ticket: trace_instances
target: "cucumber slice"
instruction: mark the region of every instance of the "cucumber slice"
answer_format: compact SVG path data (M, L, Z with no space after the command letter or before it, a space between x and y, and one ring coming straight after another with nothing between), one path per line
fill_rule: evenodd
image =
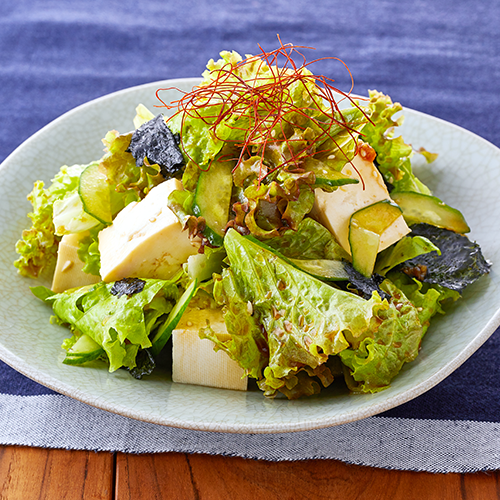
M359 180L348 176L340 171L335 170L331 168L327 168L323 162L313 158L309 158L304 162L304 167L306 171L314 172L316 178L315 187L319 187L329 191L337 187L348 184L355 184L359 183Z
M345 185L350 184L355 184L359 183L359 180L349 177L341 172L336 171L332 170L332 171L321 173L316 173L316 179L315 186L320 187L326 186L331 188Z
M222 162L214 161L208 170L204 171L200 174L193 202L192 208L194 215L203 217L206 223L206 227L203 233L210 243L216 246L221 246L223 241L224 233L225 228L229 219L229 210L233 184L232 169L232 162Z
M187 264L185 264L188 276L192 280L196 279L200 282L211 279L214 273L220 274L222 270L222 265L223 261L226 256L226 253L222 247L218 249L205 249L205 253L192 255L188 257Z
M154 356L158 355L165 345L180 320L190 301L197 291L198 286L198 282L196 279L191 282L173 308L164 324L160 326L152 341L151 353Z
M338 260L319 259L309 260L288 258L288 261L296 267L317 278L329 281L344 281L349 279L349 275L345 269L345 265L344 261Z
M391 197L402 209L404 218L408 225L419 223L425 223L460 233L466 233L471 230L460 211L447 205L438 198L433 196L412 192L392 192Z
M353 262L353 267L364 276L369 277L372 275L379 248L380 241L380 237L383 233L402 213L401 208L389 200L384 200L368 206L356 212L351 216L349 230L349 240Z
M95 162L86 167L80 176L78 192L82 201L83 207L85 212L92 216L100 222L106 224L111 224L112 220L112 216L110 194L109 186L106 175L99 170L99 163Z
M68 351L64 360L63 361L64 364L73 365L78 365L92 361L104 354L104 349L86 334L82 334L80 338L76 342Z

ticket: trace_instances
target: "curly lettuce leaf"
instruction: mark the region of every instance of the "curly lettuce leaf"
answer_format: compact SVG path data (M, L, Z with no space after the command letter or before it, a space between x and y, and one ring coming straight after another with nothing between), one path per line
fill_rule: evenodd
M215 343L214 350L223 350L245 370L245 375L257 379L261 379L269 358L268 343L260 324L253 314L253 310L248 306L248 302L240 291L232 273L224 272L224 278L215 280L213 293L215 298L220 304L224 304L224 320L226 324L231 326L231 335L229 339L221 340L217 334L208 326L200 330L200 337L208 339Z
M16 251L20 256L14 263L21 275L36 278L45 270L54 265L57 257L57 251L60 237L56 235L53 220L53 208L55 202L64 200L77 192L80 175L87 165L75 165L73 166L63 166L53 179L49 187L45 189L43 181L36 181L33 189L28 198L32 205L32 211L27 215L31 220L31 227L23 231L22 237L16 244Z
M403 273L396 271L392 271L388 276L398 289L400 289L411 302L416 307L423 330L423 335L427 332L432 317L436 314L445 314L444 305L448 302L458 300L461 296L459 292L436 284L423 283L415 279L413 279Z
M350 260L350 256L337 242L330 231L312 218L304 218L298 225L297 230L288 230L280 237L267 240L266 244L270 247L278 251L288 258L317 260L322 259L340 260L341 259Z
M77 253L78 257L84 264L82 271L90 275L100 276L100 257L98 235L100 231L104 228L104 225L100 225L89 230L89 232L84 237L80 239L79 246Z
M132 369L136 366L135 357L140 350L151 347L150 334L168 315L179 295L176 282L151 279L146 281L142 291L128 295L114 295L112 291L114 283L100 283L66 291L59 294L44 294L37 289L36 295L51 304L55 315L53 322L69 327L77 338L84 333L102 347L109 361L109 372L114 371L123 366ZM66 347L72 343L65 343Z
M415 359L417 355L423 333L417 309L399 289L387 279L381 285L382 289L391 296L390 307L378 310L374 323L378 325L373 331L357 341L349 348L340 352L339 356L342 362L348 369L346 373L346 381L350 389L355 392L372 393L382 390L388 387L391 381L399 372L404 364Z
M390 97L375 90L369 90L370 100L368 106L370 113L370 122L363 129L363 139L370 144L377 154L376 160L378 167L387 183L393 186L396 191L411 191L430 195L431 191L412 173L411 158L414 152L412 146L405 143L401 136L394 137L394 128L403 124L403 115L396 119L393 117L402 110L401 104L392 102ZM437 156L422 150L420 151L428 161L433 161Z
M316 381L316 377L326 385L333 380L325 363L330 355L336 354L350 347L345 335L354 338L363 337L370 331L372 318L377 310L387 308L388 304L376 294L369 300L364 300L356 295L333 288L296 269L262 246L255 240L243 237L234 230L228 230L224 243L231 267L223 271L218 300L225 305L225 311L236 301L246 305L254 320L261 324L266 333L269 358L269 363L264 369L259 385L266 395L273 396L279 391L292 398L319 392L320 386ZM238 335L237 327L230 317L224 316L228 332L233 336ZM228 352L231 356L231 348L227 347ZM234 360L239 357L233 352Z

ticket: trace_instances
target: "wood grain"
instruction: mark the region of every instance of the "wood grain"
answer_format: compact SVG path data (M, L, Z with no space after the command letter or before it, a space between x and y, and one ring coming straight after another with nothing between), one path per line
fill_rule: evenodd
M137 455L117 453L115 463L112 454L81 451L51 450L25 447L0 446L0 500L63 499L135 500L166 499L222 500L226 499L257 500L327 499L358 500L422 500L481 500L500 499L500 472L468 474L437 474L403 471L391 471L351 465L331 460L312 460L300 462L267 462L228 457L174 453Z
M113 455L105 452L56 450L11 446L2 446L0 450L0 500L62 499L69 500L80 500L84 499L109 500L113 499L114 483L114 462Z
M232 457L215 457L204 455L191 455L175 453L153 455L117 454L116 499L153 499L212 500L236 499L247 500L337 499L378 500L392 499L419 500L500 499L500 472L469 474L436 474L406 471L391 471L351 465L331 460L312 460L301 462L279 463L249 460Z

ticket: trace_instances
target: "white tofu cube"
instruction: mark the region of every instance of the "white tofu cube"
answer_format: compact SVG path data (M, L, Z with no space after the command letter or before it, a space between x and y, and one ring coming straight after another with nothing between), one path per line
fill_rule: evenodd
M88 285L96 283L100 281L100 277L83 272L84 263L79 258L77 254L79 246L80 239L84 237L85 233L64 235L59 243L57 261L52 284L52 292L59 293L69 289Z
M168 279L172 278L181 268L182 264L186 262L189 256L197 253L200 244L199 240L191 241L186 230L184 232L176 216L167 206L167 201L170 194L174 189L182 189L181 183L174 178L158 185L151 190L143 200L129 204L117 215L112 225L99 232L99 249L101 256L101 276L104 281L110 282L129 277Z
M229 337L220 309L202 309L188 308L172 335L173 351L172 380L177 383L191 384L243 391L247 389L247 377L244 377L244 370L222 350L214 352L214 343L207 339L200 339L198 334L200 327L206 326L206 320L208 319L211 327L222 341Z
M315 192L316 200L312 213L313 217L330 230L340 244L347 252L351 253L349 242L349 222L353 213L367 206L383 200L390 199L390 197L381 174L371 161L367 161L357 155L351 163L346 164L342 172L352 178L357 178L360 182L356 184L350 184L339 187L333 193L327 193L318 188ZM379 252L396 242L410 232L410 231L402 215L380 236Z

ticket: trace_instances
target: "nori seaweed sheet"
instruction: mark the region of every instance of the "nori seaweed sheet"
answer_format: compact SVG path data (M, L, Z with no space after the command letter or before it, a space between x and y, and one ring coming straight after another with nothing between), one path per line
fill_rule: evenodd
M125 278L115 282L111 288L110 293L119 297L126 294L128 296L141 292L144 288L146 282L138 278Z
M136 357L136 366L129 370L130 375L137 379L141 379L144 375L150 375L156 367L156 363L149 349L140 349Z
M421 281L438 285L457 291L461 293L467 286L489 272L491 265L483 256L480 246L463 235L449 230L422 223L411 226L413 236L422 236L427 238L441 250L441 256L436 251L421 255L400 265L398 269L414 277L413 269L419 268L424 271L420 277L416 276Z
M131 153L135 160L138 167L142 167L146 157L150 163L159 165L161 174L167 179L174 177L181 171L184 165L184 159L181 151L179 147L179 136L173 134L166 123L162 114L145 123L133 133L130 144L127 151Z
M349 282L360 294L364 298L368 300L371 298L373 291L377 291L382 299L389 299L390 297L387 293L380 289L380 284L385 280L384 276L374 273L369 279L354 269L354 267L349 263L345 262L345 269L349 277Z

